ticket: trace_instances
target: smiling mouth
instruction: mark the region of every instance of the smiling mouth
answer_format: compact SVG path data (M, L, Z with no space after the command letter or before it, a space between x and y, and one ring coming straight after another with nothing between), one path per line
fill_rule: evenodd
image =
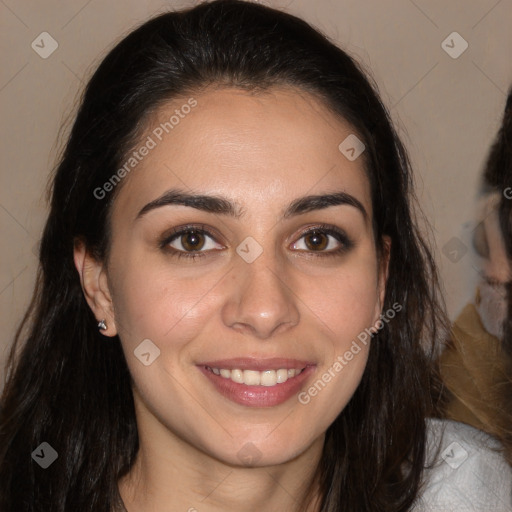
M306 367L291 369L266 370L262 371L243 369L233 369L213 368L209 366L205 366L206 370L216 375L232 381L236 383L252 386L273 386L284 383L302 373Z

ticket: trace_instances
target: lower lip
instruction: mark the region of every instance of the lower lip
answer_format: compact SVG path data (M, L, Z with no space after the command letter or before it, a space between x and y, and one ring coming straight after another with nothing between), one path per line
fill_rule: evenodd
M282 404L298 393L304 382L315 370L315 365L308 366L298 375L289 379L285 382L271 386L260 386L240 384L216 374L208 370L203 366L197 366L214 386L219 393L234 402L242 405L256 407L270 407Z

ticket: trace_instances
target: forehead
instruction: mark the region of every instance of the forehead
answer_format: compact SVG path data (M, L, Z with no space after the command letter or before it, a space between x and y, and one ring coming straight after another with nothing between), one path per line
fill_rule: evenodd
M308 93L290 88L274 88L264 92L252 93L236 88L211 89L174 100L161 107L151 119L135 150L140 149L133 167L127 172L114 204L113 218L119 214L132 217L148 202L153 200L167 190L176 187L198 193L218 194L230 198L250 213L276 212L297 197L327 191L344 191L357 197L372 218L369 185L364 169L363 156L351 162L339 149L340 143L355 132L350 125L328 110L322 102ZM141 155L143 145L151 148Z

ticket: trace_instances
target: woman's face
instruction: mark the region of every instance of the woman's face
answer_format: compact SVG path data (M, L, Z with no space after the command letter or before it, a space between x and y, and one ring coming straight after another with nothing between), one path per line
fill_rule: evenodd
M139 145L150 147L125 178L111 211L112 243L108 264L100 270L107 278L111 312L96 311L98 318L107 318L109 336L118 332L133 381L139 431L145 436L182 442L229 464L276 464L293 458L318 441L355 392L366 364L369 344L352 342L379 319L384 293L384 273L379 271L372 229L372 209L369 185L363 169L363 156L351 161L337 147L354 131L311 96L288 88L254 95L234 88L208 91L172 102L162 109ZM167 133L161 126L174 115Z

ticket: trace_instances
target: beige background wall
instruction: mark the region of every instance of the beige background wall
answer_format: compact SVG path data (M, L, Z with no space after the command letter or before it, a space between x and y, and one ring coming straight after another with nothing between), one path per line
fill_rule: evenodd
M505 0L267 0L262 2L301 16L323 31L361 61L372 74L410 152L416 172L417 192L424 211L431 222L450 315L454 317L473 295L477 275L471 243L477 185L488 148L499 126L507 90L512 82L512 0ZM0 0L0 40L2 59L0 71L1 158L0 217L0 362L2 366L15 329L28 303L34 281L36 266L35 250L46 215L45 188L48 176L57 156L59 128L71 114L82 87L105 52L134 26L160 11L194 4L189 1L128 0L124 1L75 0L64 2L60 0ZM58 49L44 60L30 46L42 32L47 32L58 42ZM440 45L455 30L468 42L468 48L457 58L452 58ZM451 261L442 251L454 236L467 248L467 253L450 256L458 261ZM449 52L460 52L463 42L448 38ZM3 367L0 373L0 389L3 382Z

